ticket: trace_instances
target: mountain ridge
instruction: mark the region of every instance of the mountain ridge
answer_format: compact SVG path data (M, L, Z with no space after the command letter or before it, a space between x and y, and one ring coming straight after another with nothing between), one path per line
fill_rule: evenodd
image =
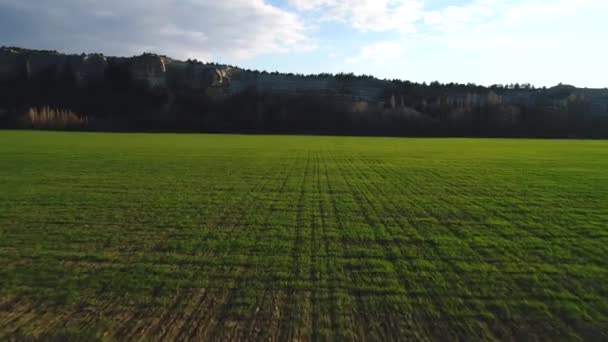
M432 82L428 84L397 80L382 80L369 75L339 74L308 75L248 70L224 64L199 62L195 60L182 61L162 55L147 53L132 57L114 57L101 54L67 54L50 50L33 50L3 46L0 50L0 83L4 88L5 97L0 103L4 116L19 117L34 107L48 106L98 118L111 117L130 122L137 116L137 122L154 121L163 129L169 120L190 122L191 125L171 123L205 131L240 131L244 129L265 132L331 132L366 134L378 131L399 135L415 132L473 134L492 131L507 134L531 134L520 132L544 131L551 126L552 135L585 135L598 125L603 131L608 112L608 89L577 88L573 86L561 84L551 88L536 88L530 84L486 87L470 83L466 84ZM571 125L578 126L579 133L569 133Z

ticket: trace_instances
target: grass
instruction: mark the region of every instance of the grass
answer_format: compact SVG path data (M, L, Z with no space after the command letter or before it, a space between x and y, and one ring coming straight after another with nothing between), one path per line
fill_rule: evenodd
M263 340L420 340L567 339L604 340L608 338L608 141L543 140L346 138L342 137L70 133L2 131L0 139L0 340L71 336L74 340L177 339L219 340L236 339Z

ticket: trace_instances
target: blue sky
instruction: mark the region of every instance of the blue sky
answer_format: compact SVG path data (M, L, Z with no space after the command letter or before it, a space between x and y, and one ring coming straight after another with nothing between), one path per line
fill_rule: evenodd
M346 72L374 75L381 78L398 78L416 81L471 82L482 84L529 82L539 86L551 86L561 82L583 87L608 88L608 45L605 40L608 33L608 1L604 0L128 0L52 0L0 0L0 44L55 49L67 52L101 52L108 55L130 56L146 52L156 52L183 59L187 58L228 63L248 68L297 73Z

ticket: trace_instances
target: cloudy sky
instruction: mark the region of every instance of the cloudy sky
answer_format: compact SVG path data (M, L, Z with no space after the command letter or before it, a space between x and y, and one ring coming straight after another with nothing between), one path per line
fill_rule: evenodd
M189 58L233 64L248 68L297 73L347 72L418 81L471 82L482 84L529 82L539 86L551 86L561 82L584 87L608 87L608 0L103 0L0 0L0 45L61 50L67 52L101 52L107 55L131 56L145 52L154 52L184 59Z

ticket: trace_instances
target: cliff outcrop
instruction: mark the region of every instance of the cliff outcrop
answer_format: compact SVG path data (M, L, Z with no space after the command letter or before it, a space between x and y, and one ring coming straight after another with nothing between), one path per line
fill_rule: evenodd
M210 87L225 87L229 82L229 76L228 67L200 63L179 61L163 56L152 54L145 54L131 58L109 57L98 54L67 55L51 51L40 51L10 48L0 48L0 81L7 81L19 77L32 78L42 76L52 78L58 78L67 73L75 77L81 86L85 86L103 78L110 64L128 69L131 81L152 89L167 89L174 86L202 90Z
M601 125L608 120L608 89L584 89L563 85L547 89L536 89L529 86L501 86L485 87L474 85L432 83L428 85L396 80L391 81L350 74L297 75L254 71L219 64L177 60L164 56L148 53L130 58L88 54L72 55L51 51L42 51L2 47L0 51L0 85L5 93L0 108L3 116L21 111L29 105L44 106L56 103L80 113L94 113L99 116L116 116L122 112L137 116L137 124L161 115L164 119L195 121L199 125L220 130L231 129L235 125L251 125L257 130L290 130L294 123L281 123L292 116L303 115L296 123L311 131L315 126L334 125L333 133L341 119L346 126L359 123L362 132L374 125L394 126L398 135L400 125L410 125L414 122L448 127L472 126L495 127L533 127L537 130L555 125L560 134L566 134L568 124L586 127Z
M0 79L7 79L11 80L20 76L24 73L25 69L25 63L22 55L11 49L6 48L2 48L0 51Z
M552 88L546 91L534 90L503 91L500 95L491 90L462 91L452 90L439 95L432 93L412 96L407 90L391 90L391 82L368 77L357 77L353 75L329 75L309 76L251 71L222 65L180 61L164 56L149 54L128 58L106 57L100 54L80 55L68 55L52 51L38 51L13 48L0 48L0 81L20 77L31 78L41 76L58 78L65 74L72 74L81 86L85 86L103 78L109 64L120 65L127 69L133 81L148 88L163 91L182 89L220 97L230 97L249 91L262 95L296 96L307 95L348 98L355 102L383 103L388 107L412 107L422 111L440 108L451 107L459 111L489 106L524 107L539 106L547 110L557 111L566 109L573 102L586 104L590 113L596 115L608 115L608 89L582 89L563 87Z

